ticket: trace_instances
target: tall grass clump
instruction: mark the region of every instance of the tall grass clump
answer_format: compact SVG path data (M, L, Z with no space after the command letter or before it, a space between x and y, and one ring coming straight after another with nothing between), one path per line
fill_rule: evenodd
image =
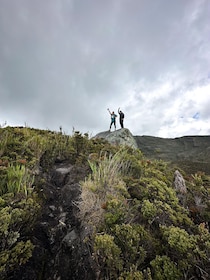
M49 142L47 139L47 137L44 137L40 135L35 135L32 137L25 143L25 147L28 147L33 153L34 157L35 157L37 162L39 161L42 155L46 149Z
M92 172L89 176L85 181L81 182L81 200L77 204L79 208L79 214L81 221L90 224L97 226L99 224L103 221L103 216L104 210L107 206L108 202L113 198L122 197L126 196L127 190L124 182L121 178L127 171L129 168L129 162L124 160L124 156L126 151L121 150L113 154L109 154L105 152L100 154L98 160L93 161L89 160L89 164Z
M13 193L13 194L22 193L26 195L24 196L27 196L29 191L32 187L34 180L34 176L32 176L24 165L15 164L17 165L10 164L7 169L7 175L6 192Z
M113 155L106 152L101 154L98 162L89 160L89 164L92 172L90 179L98 186L98 190L100 189L105 193L107 189L111 189L109 188L115 184L115 183L119 181L119 177L128 170L129 164L128 162L124 160L124 154L126 153L120 150L121 151L119 151Z

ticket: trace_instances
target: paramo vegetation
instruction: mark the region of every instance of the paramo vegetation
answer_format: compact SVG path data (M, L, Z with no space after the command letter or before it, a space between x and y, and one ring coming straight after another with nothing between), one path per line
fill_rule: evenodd
M39 179L41 171L47 174L56 160L69 162L73 165L85 167L88 171L86 178L80 182L80 198L73 204L78 208L77 217L81 231L85 232L80 240L88 249L91 266L96 279L141 280L159 280L210 279L210 235L209 231L210 211L210 177L199 171L195 174L187 174L180 169L160 160L149 160L145 158L141 151L124 146L114 146L101 139L90 139L87 133L83 135L79 132L74 132L72 136L65 135L62 131L56 132L45 130L32 129L27 127L6 127L0 129L0 279L11 279L17 269L23 269L32 256L35 245L33 235L33 228L42 210L45 199L41 193L43 179ZM184 177L187 191L181 198L174 186L174 173L177 168ZM37 275L37 279L43 279Z

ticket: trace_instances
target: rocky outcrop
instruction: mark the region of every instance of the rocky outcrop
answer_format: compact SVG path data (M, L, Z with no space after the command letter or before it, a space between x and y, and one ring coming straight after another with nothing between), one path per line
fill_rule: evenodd
M129 129L124 128L112 132L108 131L102 132L96 135L94 138L103 138L107 140L110 143L114 145L119 145L128 146L136 149L137 148L138 148L136 141L133 136L129 130Z
M185 204L185 200L187 191L187 187L186 186L185 181L181 173L177 170L176 170L174 174L174 187L176 191L177 196L179 199L180 203L184 206Z

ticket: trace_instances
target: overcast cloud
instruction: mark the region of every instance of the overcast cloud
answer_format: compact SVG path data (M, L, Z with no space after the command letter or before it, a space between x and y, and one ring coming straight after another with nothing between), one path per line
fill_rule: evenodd
M110 116L106 108L116 112L119 106L125 114L125 126L135 135L148 135L172 138L187 135L210 135L210 0L105 0L36 0L0 0L0 125L6 121L8 125L14 126L18 125L58 131L61 125L66 134L71 134L73 128L83 133L87 132L92 136L99 132L109 130ZM116 128L120 128L118 120Z

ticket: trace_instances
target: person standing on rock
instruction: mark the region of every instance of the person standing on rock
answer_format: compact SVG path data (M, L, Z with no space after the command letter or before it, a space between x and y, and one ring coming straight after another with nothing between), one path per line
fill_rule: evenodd
M110 127L109 131L111 131L112 124L114 124L115 129L116 131L116 118L117 116L114 112L114 110L111 114L111 111L108 109L110 108L107 109L111 116L111 120Z
M118 108L119 120L121 127L122 128L124 128L124 123L123 125L124 119L124 113L119 109L121 108Z

